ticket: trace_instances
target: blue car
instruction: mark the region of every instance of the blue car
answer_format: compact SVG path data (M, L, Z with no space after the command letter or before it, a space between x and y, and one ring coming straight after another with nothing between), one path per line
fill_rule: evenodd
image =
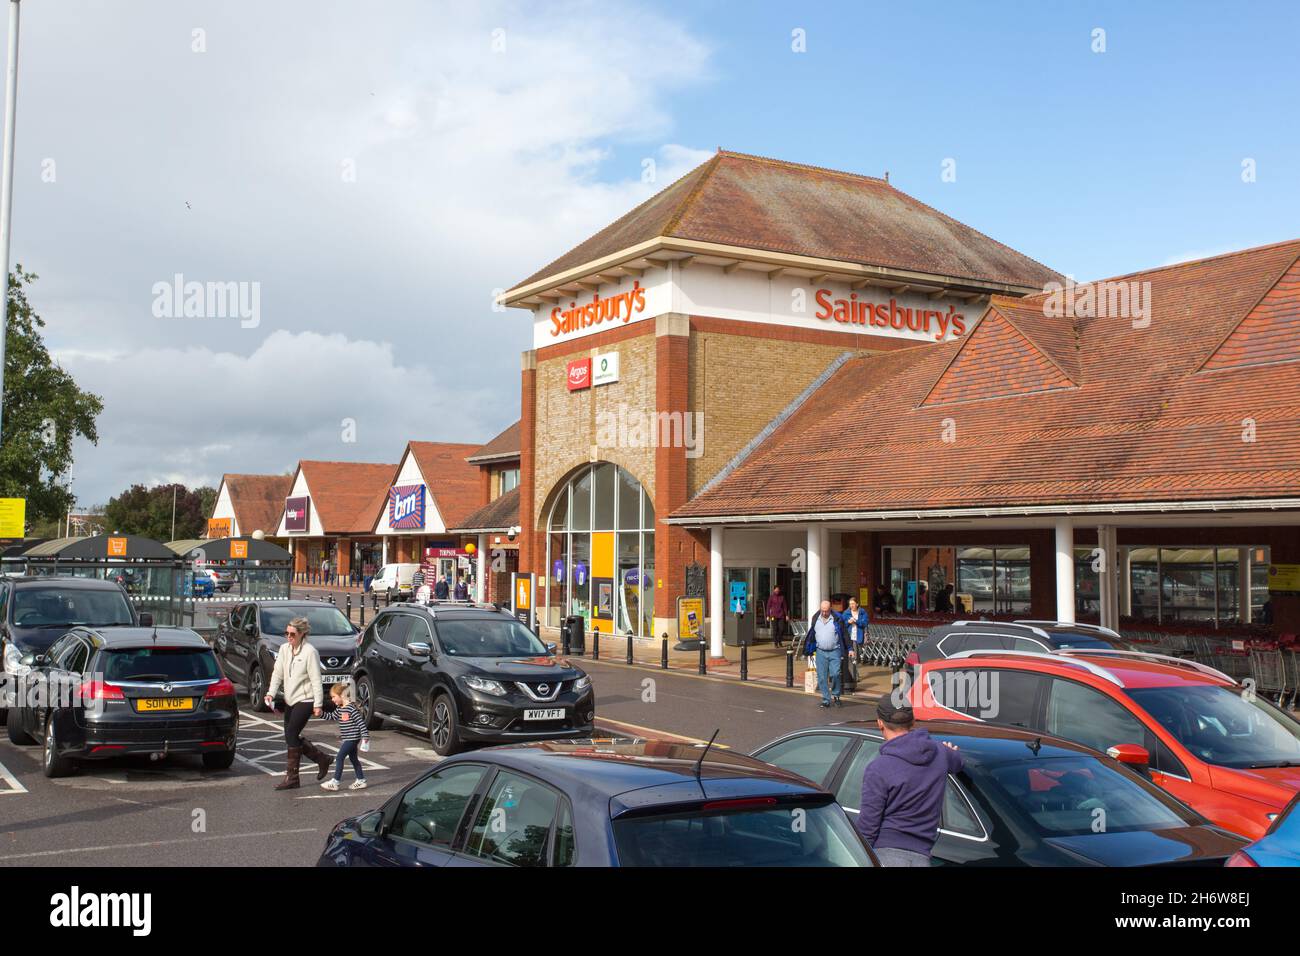
M610 867L615 866L873 866L877 864L831 795L800 777L736 753L656 740L621 741L547 741L492 748L448 757L375 810L345 819L331 831L317 866L353 867L426 866Z
M1300 793L1296 794L1275 819L1263 837L1239 851L1230 858L1226 865L1230 867L1300 867L1300 815L1297 811L1297 806L1300 802Z
M191 596L198 597L212 597L216 589L216 583L210 574L205 571L195 571L193 577Z

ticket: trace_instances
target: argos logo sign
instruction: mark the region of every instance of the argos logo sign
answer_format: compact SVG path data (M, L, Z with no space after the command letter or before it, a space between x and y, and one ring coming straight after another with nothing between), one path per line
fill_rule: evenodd
M592 359L588 358L570 361L567 365L566 376L568 391L574 391L589 388L592 384Z
M401 530L423 529L425 510L425 485L392 486L389 491L388 514L390 528Z

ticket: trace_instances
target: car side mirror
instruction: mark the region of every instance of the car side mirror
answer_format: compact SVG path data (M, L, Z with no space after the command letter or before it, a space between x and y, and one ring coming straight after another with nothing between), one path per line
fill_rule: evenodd
M154 623L154 617L152 613L144 612L139 614L140 627L152 627Z
M1150 754L1144 747L1134 744L1117 744L1108 748L1106 752L1109 757L1133 769L1144 769L1148 767L1150 760Z
M383 823L383 813L377 811L363 817L358 822L358 830L363 836L370 837L374 837L382 835Z
M554 642L547 642L546 647L549 653L553 655L557 652L557 644Z
M412 643L407 645L407 649L413 657L427 658L431 656L431 647L428 643L422 642Z

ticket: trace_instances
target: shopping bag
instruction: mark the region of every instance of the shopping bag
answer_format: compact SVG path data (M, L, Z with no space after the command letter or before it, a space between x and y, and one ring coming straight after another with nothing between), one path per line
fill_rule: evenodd
M810 667L805 671L804 684L804 689L806 693L819 694L818 679L815 664L811 664L811 657L810 660Z

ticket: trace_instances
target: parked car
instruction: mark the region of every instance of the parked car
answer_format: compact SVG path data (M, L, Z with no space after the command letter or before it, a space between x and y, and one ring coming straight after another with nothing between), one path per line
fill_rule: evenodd
M1237 852L1225 865L1232 867L1300 867L1300 813L1295 811L1300 804L1300 793L1297 794L1272 823L1262 838Z
M932 854L935 864L1014 866L1079 866L1222 865L1244 842L1214 825L1148 781L1112 759L1065 740L1036 733L984 725L938 721L923 725L936 740L956 745L966 760L962 772L948 777L939 835ZM879 752L884 737L873 723L857 721L809 728L786 735L758 749L752 756L804 777L833 794L847 815L856 819L862 796L863 771Z
M1221 672L1200 663L1157 654L1116 650L1087 649L1044 653L1012 651L969 651L923 664L914 704L918 718L948 718L1009 725L1058 736L1110 754L1148 773L1153 781L1218 825L1251 839L1259 838L1300 787L1300 722Z
M358 700L372 729L390 721L427 734L434 751L445 757L472 743L503 743L591 735L596 703L590 678L580 668L554 655L554 645L545 645L508 612L467 605L411 605L383 609L363 633L354 674Z
M28 669L21 662L24 657L43 653L72 627L82 625L101 629L108 627L129 627L152 624L152 615L137 613L122 586L114 582L98 579L46 576L13 576L0 581L0 669L11 678L22 676ZM0 699L0 719L5 719L4 701Z
M394 563L384 565L376 572L371 582L371 591L390 595L394 601L409 598L413 590L412 583L413 576L421 566L416 563Z
M425 773L377 809L344 820L328 835L319 866L526 866L531 867L612 866L875 866L875 862L829 794L792 774L732 752L651 740L631 742L544 742L496 748L450 758ZM791 826L797 811L802 825Z
M193 597L211 597L215 594L216 586L215 578L207 570L195 570L192 575L192 584L191 589Z
M907 665L914 676L918 665L937 659L944 659L967 650L1016 650L1040 652L1079 648L1133 650L1137 649L1113 630L1095 625L1041 621L996 622L975 620L959 620L944 623L932 628L907 659Z
M222 593L229 593L235 582L235 577L233 573L227 570L209 567L202 569L212 578L215 588Z
M326 700L330 685L350 680L359 640L359 629L332 603L317 601L288 601L267 599L241 602L233 607L225 619L219 622L212 645L228 673L245 687L249 707L258 712L266 712L265 695L288 623L296 617L306 617L310 625L309 640L320 656Z
M229 769L236 753L239 715L234 685L224 677L210 646L189 628L107 628L77 627L56 640L45 653L24 655L23 661L40 692L8 710L7 735L13 744L43 743L43 769L47 777L65 776L74 769L74 761L103 759L135 754L199 754L208 769Z

